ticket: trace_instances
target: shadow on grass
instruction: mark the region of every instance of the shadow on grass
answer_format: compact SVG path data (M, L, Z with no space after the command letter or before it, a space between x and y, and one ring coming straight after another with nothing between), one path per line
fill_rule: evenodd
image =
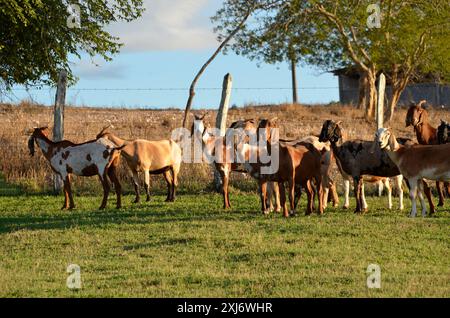
M5 178L0 174L0 196L19 196L25 194L25 190L19 186L6 182Z
M257 211L234 211L216 210L209 212L197 212L189 211L182 207L178 206L171 206L171 203L155 203L148 206L137 205L123 209L92 210L88 211L75 209L71 211L41 213L37 216L24 215L4 216L0 216L0 233L9 233L24 230L66 230L74 227L93 228L104 227L110 225L130 225L185 222L190 222L197 221L204 222L225 221L223 220L242 221L253 219L257 215ZM164 211L153 211L158 210L164 209Z

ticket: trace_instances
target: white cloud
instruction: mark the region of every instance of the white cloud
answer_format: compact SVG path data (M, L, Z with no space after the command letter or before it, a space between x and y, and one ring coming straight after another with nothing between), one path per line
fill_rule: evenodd
M79 60L75 65L73 69L74 70L74 74L80 78L89 79L119 79L124 77L125 70L125 66L121 64L114 63L112 64L102 60L99 62L97 61L93 62L88 58L83 60Z
M122 22L111 25L108 28L112 35L119 36L121 42L125 44L121 51L173 50L182 49L192 50L195 49L202 49L215 47L217 43L209 18L219 8L221 1L215 0L144 0L144 4L146 9L142 17L129 23Z

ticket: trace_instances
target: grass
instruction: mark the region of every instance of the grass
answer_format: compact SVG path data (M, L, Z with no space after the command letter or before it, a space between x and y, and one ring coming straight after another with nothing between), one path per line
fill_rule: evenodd
M230 194L234 209L225 212L221 208L221 195L208 193L180 195L175 203L164 203L164 196L156 195L151 202L132 206L132 195L124 196L125 209L113 210L115 198L111 196L108 210L97 211L101 197L76 196L77 209L70 212L61 210L63 196L24 195L11 190L0 197L0 296L7 297L327 297L450 297L449 218L448 208L439 210L436 217L409 219L406 212L385 210L385 199L367 198L371 210L364 216L354 215L351 211L329 208L324 215L306 217L302 214L286 220L278 214L264 216L259 213L258 195L250 193ZM68 264L78 264L81 268L82 289L76 291L66 288L67 268ZM366 269L371 262L381 265L381 289L368 289Z

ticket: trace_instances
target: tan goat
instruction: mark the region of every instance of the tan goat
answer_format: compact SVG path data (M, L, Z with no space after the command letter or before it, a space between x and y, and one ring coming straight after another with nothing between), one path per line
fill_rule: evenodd
M417 182L424 178L439 181L450 181L450 144L438 145L421 145L406 147L399 144L390 129L384 128L380 128L377 132L375 138L381 149L385 149L390 158L398 167L402 175L409 181L410 189L410 197L412 202L411 217L416 217L416 197L418 189L421 202L422 208L422 216L426 216L426 206L422 195L423 187L422 182Z
M178 184L178 175L180 170L181 160L181 148L175 141L171 140L150 141L142 139L130 140L132 141L122 139L111 133L105 130L109 127L105 127L97 136L97 138L103 138L109 140L117 146L122 146L121 153L132 173L136 196L134 203L140 202L139 183L139 179L138 172L144 172L144 184L147 198L145 199L150 202L150 174L163 174L167 184L168 192L166 202L173 202L175 199L175 189Z

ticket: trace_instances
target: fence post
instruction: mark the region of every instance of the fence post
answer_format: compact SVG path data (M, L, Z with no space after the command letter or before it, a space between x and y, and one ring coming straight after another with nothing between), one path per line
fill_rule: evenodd
M216 119L216 126L220 131L220 136L225 136L226 130L226 124L229 105L231 93L232 83L232 79L231 74L227 73L224 77L223 81L221 101ZM221 188L221 181L219 172L214 168L214 180L216 191L219 191Z
M54 114L53 141L55 142L63 140L64 136L64 112L66 91L67 79L67 72L64 70L60 70L58 81L55 99ZM63 183L59 175L54 174L53 182L54 190L56 193L60 192L63 186Z
M378 84L378 90L377 99L378 97L377 104L376 119L377 125L377 131L379 128L383 128L384 122L384 104L385 92L386 80L385 76L382 72L379 77Z

